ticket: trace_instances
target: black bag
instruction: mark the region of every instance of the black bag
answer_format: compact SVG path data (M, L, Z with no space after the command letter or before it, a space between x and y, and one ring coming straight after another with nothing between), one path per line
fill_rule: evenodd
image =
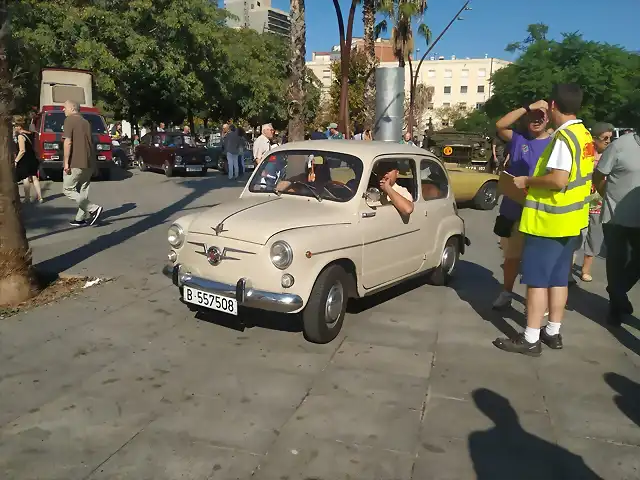
M511 235L513 227L515 221L509 219L502 215L499 215L496 219L493 231L498 237L505 238L509 238Z

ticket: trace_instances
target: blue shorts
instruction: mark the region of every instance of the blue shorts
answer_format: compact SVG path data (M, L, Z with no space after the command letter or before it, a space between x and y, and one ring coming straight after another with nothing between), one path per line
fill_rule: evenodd
M540 288L563 287L568 286L568 281L573 261L573 254L579 246L580 236L557 238L542 237L525 234L524 246L521 261L521 283L534 288Z

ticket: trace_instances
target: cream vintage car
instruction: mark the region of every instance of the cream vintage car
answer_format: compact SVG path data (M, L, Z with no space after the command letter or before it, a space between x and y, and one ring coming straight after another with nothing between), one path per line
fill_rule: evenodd
M213 207L204 212L182 216L168 229L169 263L165 272L179 288L183 301L198 309L213 310L232 315L242 315L242 307L299 315L305 337L312 342L326 343L334 339L342 327L348 299L367 296L418 274L429 274L434 284L446 284L468 242L464 222L458 215L446 170L437 158L428 151L395 143L321 140L289 143L273 149L255 171L237 200ZM407 188L414 198L414 212L405 218L381 197L375 167L381 161L395 161L401 171L397 183Z

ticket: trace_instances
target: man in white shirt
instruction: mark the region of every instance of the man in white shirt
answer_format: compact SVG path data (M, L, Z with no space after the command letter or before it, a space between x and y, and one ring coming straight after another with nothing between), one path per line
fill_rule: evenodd
M379 187L382 192L382 196L380 201L381 205L385 205L392 204L402 216L409 216L414 210L413 198L410 192L405 188L396 183L399 172L397 162L393 161L380 161L375 167L374 171L379 180Z
M271 148L271 140L274 134L274 129L271 123L265 124L261 127L261 135L254 141L253 150L253 155L256 165L260 164L268 152Z

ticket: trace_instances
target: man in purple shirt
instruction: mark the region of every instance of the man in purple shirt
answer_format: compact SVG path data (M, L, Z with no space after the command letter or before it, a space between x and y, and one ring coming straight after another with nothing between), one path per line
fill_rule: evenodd
M519 108L507 114L496 123L497 135L506 142L510 142L509 152L510 158L506 171L515 177L533 175L538 160L544 150L551 140L547 128L548 119L544 110L540 109L535 104L528 107ZM504 278L504 290L494 302L493 307L497 309L507 308L511 305L513 297L513 287L519 270L524 238L523 234L519 231L519 223L522 212L522 206L510 199L503 196L497 224L502 224L505 233L500 232L502 249L504 254L503 274ZM514 130L510 127L518 121L522 121L523 126L526 126L524 134Z

